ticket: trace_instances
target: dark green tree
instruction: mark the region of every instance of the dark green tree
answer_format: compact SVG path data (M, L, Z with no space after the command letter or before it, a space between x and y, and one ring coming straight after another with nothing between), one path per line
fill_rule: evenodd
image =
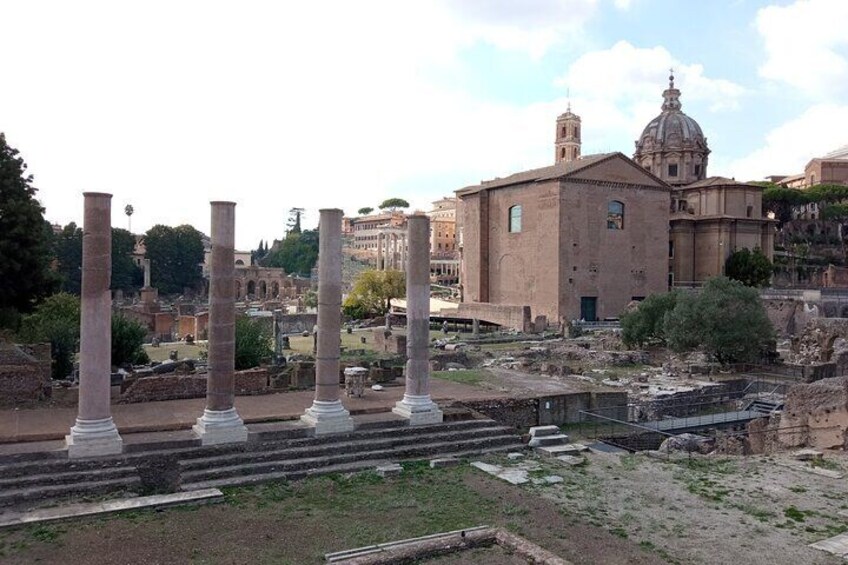
M80 303L79 298L68 293L58 293L49 297L37 306L33 313L23 317L18 337L21 342L30 343L47 342L51 343L52 369L53 378L64 378L71 374L73 369L74 357L78 345L80 332Z
M175 228L157 224L147 232L145 237L146 255L151 261L151 273L152 283L162 294L180 294L188 287L195 287L202 281L201 266L204 259L204 251L201 233L191 226L182 225Z
M804 191L777 186L770 183L757 183L765 186L762 199L763 214L767 216L770 211L778 221L778 228L792 219L792 212L795 207L806 205L811 201L810 196Z
M665 344L665 324L667 315L675 308L679 295L678 291L652 295L643 300L636 309L621 316L622 340L628 346L640 346L653 342L660 344Z
M112 228L112 238L111 245L112 260L111 289L116 290L131 291L141 287L143 283L143 270L136 265L133 259L133 254L135 247L135 237L127 230L119 228Z
M113 314L111 322L111 364L115 366L147 364L150 360L143 347L144 340L148 330L137 321L126 317L120 314Z
M709 279L698 296L684 295L679 297L674 308L666 318L665 331L669 346L676 351L686 351L700 348L720 363L757 362L774 348L775 332L756 289L725 277Z
M16 322L18 313L30 312L39 301L58 288L58 278L50 271L51 255L50 242L43 215L44 210L35 197L37 189L32 186L33 176L26 174L27 166L17 150L8 145L4 134L0 131L0 325L10 325Z
M318 255L318 230L306 230L300 233L289 232L284 240L271 251L263 261L263 265L276 268L282 268L288 273L308 276L316 264Z
M374 208L372 207L364 207L360 209L356 212L360 215L367 215L373 212Z
M267 326L259 320L252 319L246 316L240 316L236 318L235 331L235 370L243 370L253 368L258 366L273 355L272 336Z
M72 221L54 238L54 246L57 263L57 272L61 280L61 291L79 296L81 288L82 242L83 230Z
M742 248L732 253L728 258L725 264L725 273L728 278L738 281L748 286L759 287L767 286L770 281L773 270L773 266L771 262L762 252L759 248L755 248L752 252L746 248Z
M389 198L381 203L378 207L382 210L387 209L394 211L399 208L407 208L411 205L406 200L399 198Z
M301 219L304 209L295 207L290 209L289 214L289 218L287 222L287 233L301 233Z

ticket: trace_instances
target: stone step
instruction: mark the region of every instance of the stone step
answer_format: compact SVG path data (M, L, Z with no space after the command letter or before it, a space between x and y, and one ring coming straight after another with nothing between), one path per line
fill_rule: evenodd
M383 437L375 439L354 437L331 443L322 443L317 445L309 443L292 446L284 445L272 451L246 451L185 460L181 461L181 469L185 471L200 468L205 468L222 464L242 462L257 462L293 459L304 457L324 456L329 454L352 453L386 448L413 443L425 443L434 439L453 440L473 439L491 434L511 433L509 429L496 424L489 427L470 430L439 432L433 431L427 434L420 434L413 437Z
M114 467L51 473L43 474L33 474L14 477L5 477L0 480L0 492L9 489L20 488L32 485L49 485L68 484L86 481L98 481L136 475L135 466Z
M143 460L161 455L168 455L177 458L183 471L183 483L186 488L216 480L223 481L222 485L255 482L277 478L295 479L345 468L360 470L382 463L408 459L458 456L464 453L475 454L493 451L513 451L524 448L514 430L490 420L469 420L431 426L386 428L380 427L344 434L217 447L197 447L123 454L119 456L76 460L27 460L0 466L0 506L30 506L49 500L65 499L96 494L103 495L121 491L137 491L141 486L136 467Z
M561 433L560 427L553 425L547 425L545 426L534 426L529 429L529 434L531 438L535 438L544 436L548 436L557 435Z
M528 445L529 447L548 446L568 444L569 440L569 436L562 434L555 435L539 436L530 439Z
M146 450L136 445L133 452L108 457L68 460L65 453L52 454L48 457L15 461L0 465L0 476L7 477L64 472L71 470L83 470L136 464L140 460L151 456L166 455L174 455L182 459L201 458L232 453L252 452L277 450L283 447L295 447L303 445L317 445L342 442L354 439L374 439L384 437L411 437L429 433L437 429L444 431L479 429L489 427L493 424L492 420L482 419L480 420L466 420L430 426L407 426L405 421L401 421L404 427L398 427L394 421L387 421L385 426L377 426L372 423L367 429L350 433L313 437L301 436L280 441L266 440L235 445L180 447L166 449ZM266 434L274 432L262 432Z
M137 491L140 485L140 480L136 475L121 478L97 481L84 481L66 484L61 484L45 486L40 485L11 489L0 491L0 507L18 505L23 503L47 500L59 500L65 498L112 493L124 490Z
M556 457L564 455L577 455L583 452L588 451L588 447L582 444L565 444L563 445L545 446L535 447L534 450L538 453L547 456Z
M257 484L274 481L295 481L309 477L337 473L359 472L371 469L389 461L381 459L364 459L356 462L328 466L314 469L308 471L284 472L280 471L251 475L245 475L187 483L183 483L183 491L207 488L216 488ZM526 447L517 440L510 444L471 450L444 452L444 457L464 458L508 451L514 451Z
M245 462L228 465L219 465L183 472L181 476L185 482L193 482L213 477L223 477L239 475L260 474L270 472L287 472L318 468L329 465L351 463L361 459L393 460L398 459L422 458L436 454L441 455L448 450L457 449L468 449L499 446L503 444L515 444L516 436L509 434L461 440L435 441L428 443L415 442L381 449L371 449L332 455L323 455L304 458L290 458L259 462Z

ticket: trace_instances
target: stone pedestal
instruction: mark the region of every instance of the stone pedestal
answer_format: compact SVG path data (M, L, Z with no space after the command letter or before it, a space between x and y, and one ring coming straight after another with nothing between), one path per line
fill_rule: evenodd
M211 202L211 243L209 299L207 401L203 416L199 418L193 429L203 445L212 445L247 441L248 431L234 407L235 308L234 251L235 202Z
M339 399L339 388L341 328L342 238L341 239L342 209L325 209L320 211L318 268L319 272L318 297L318 334L316 348L316 372L315 397L312 405L301 418L304 423L315 428L315 435L350 431L354 429L354 422Z
M99 193L84 193L84 202L81 301L79 400L77 420L66 437L68 456L74 458L118 454L122 452L122 440L111 416L111 296L110 292L111 268L111 195Z
M430 292L429 269L429 218L422 214L414 214L408 217L408 251L406 269L407 301L407 344L406 387L403 400L399 401L393 409L393 413L408 419L410 425L419 425L439 423L443 421L443 413L430 397L429 388L430 367L429 362L429 320Z

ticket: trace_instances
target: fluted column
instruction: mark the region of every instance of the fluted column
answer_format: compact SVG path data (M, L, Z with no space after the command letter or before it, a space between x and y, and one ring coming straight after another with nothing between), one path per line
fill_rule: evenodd
M322 209L320 213L319 230L319 245L318 268L319 272L318 293L318 336L316 360L315 394L313 404L300 419L305 423L314 427L316 435L328 433L351 431L354 427L354 422L339 399L340 380L341 312L342 260L342 243L341 230L343 211L338 209Z
M234 255L235 202L211 202L211 244L209 298L207 393L205 411L192 429L204 445L243 442L248 439L248 431L234 406L235 309L235 278Z
M84 193L84 213L82 262L79 391L78 414L74 425L66 437L68 456L72 458L118 454L122 452L122 441L111 415L111 296L110 292L111 272L111 194L95 193Z
M408 256L406 272L407 308L407 362L405 372L405 392L403 400L398 402L393 410L394 413L409 419L410 425L432 424L441 422L444 414L431 399L429 385L430 370L429 365L429 317L430 313L429 256L429 218L422 214L414 214L408 217Z
M379 232L377 236L377 261L376 268L378 271L383 269L383 250L384 236L383 232Z

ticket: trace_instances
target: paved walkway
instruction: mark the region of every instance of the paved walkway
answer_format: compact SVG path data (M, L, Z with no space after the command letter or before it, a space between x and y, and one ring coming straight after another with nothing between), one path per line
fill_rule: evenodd
M112 414L120 433L132 433L189 429L202 414L205 404L205 398L198 398L142 403L112 405ZM63 439L75 421L76 408L49 407L36 409L0 410L0 444L22 442L56 440ZM298 419L311 404L315 393L310 390L255 396L236 396L235 407L246 423L254 423ZM390 411L394 404L403 397L404 388L402 379L398 386L390 386L379 392L366 389L363 398L346 398L342 389L342 402L352 414L370 414ZM431 379L431 394L434 400L441 403L453 400L478 400L503 397L508 395L468 385L437 379Z

